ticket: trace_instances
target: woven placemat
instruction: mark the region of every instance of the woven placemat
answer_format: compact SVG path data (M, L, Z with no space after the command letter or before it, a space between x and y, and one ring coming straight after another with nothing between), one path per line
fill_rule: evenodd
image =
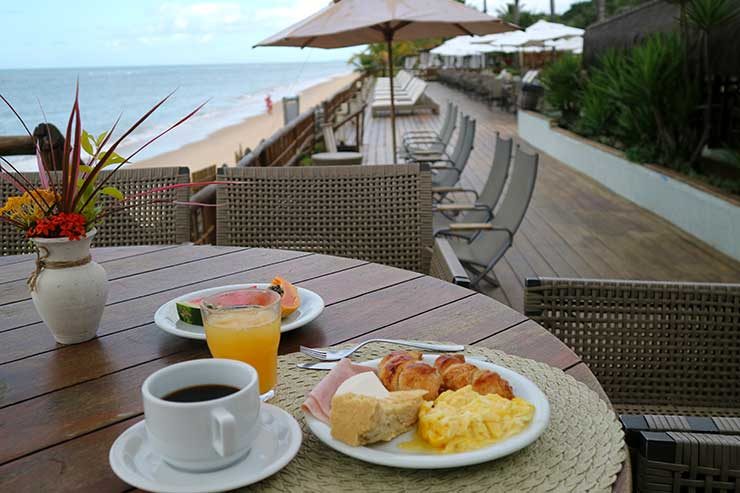
M271 477L250 487L250 491L296 491L324 493L338 491L389 492L422 491L426 493L513 491L610 491L625 458L623 433L615 415L595 392L562 371L545 364L490 349L470 346L466 350L465 355L486 357L493 363L510 368L531 379L548 397L551 408L551 420L545 433L532 445L512 455L487 463L462 468L438 470L411 470L372 465L343 455L320 442L307 428L300 406L309 390L314 387L328 372L296 368L296 363L314 361L298 352L279 357L279 382L272 403L284 409L297 418L304 432L304 440L300 451L291 463ZM359 361L381 357L397 347L386 344L372 344L355 353L352 360Z

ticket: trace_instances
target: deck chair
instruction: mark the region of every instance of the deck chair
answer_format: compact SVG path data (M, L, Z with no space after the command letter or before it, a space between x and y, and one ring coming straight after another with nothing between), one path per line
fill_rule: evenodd
M511 154L513 143L512 139L502 139L497 131L496 138L496 144L493 161L486 181L480 193L472 189L467 189L460 187L433 187L432 192L439 197L440 201L446 197L448 193L455 193L471 195L475 197L474 202L467 202L455 201L451 203L437 204L433 206L434 214L434 227L435 231L445 228L449 228L450 223L461 221L477 223L489 222L494 216L494 211L502 196L510 168Z
M470 279L472 288L478 289L481 281L485 280L495 286L499 285L491 274L494 267L512 245L514 237L525 215L533 193L538 165L538 154L528 154L518 148L516 154L509 184L500 206L491 221L482 223L463 222L450 224L448 228L441 229L435 232L436 237L449 237L449 243L461 264L473 274ZM480 233L472 236L466 236L474 233Z
M416 151L436 150L440 152L446 149L450 142L457 124L458 107L451 102L448 102L444 118L438 130L429 129L417 130L411 130L405 133L402 139L402 147L399 151L401 156L407 155Z
M191 190L185 187L152 194L149 199L162 199L167 203L150 203L108 216L99 226L92 245L97 247L165 244L177 244L190 241L190 210L186 207L173 205L171 201L188 202ZM126 196L155 188L173 184L188 183L190 179L189 169L185 167L157 167L159 168L119 169L106 184L118 188ZM0 255L13 255L34 252L34 247L22 234L5 223L0 223ZM14 187L3 180L0 184L0 203L4 203L7 197L19 193ZM39 183L38 173L23 173L27 180L35 184ZM100 199L103 205L111 203L115 200L105 196ZM102 172L98 180L102 180L110 172Z
M412 113L418 110L430 110L434 112L438 112L438 105L431 100L425 93L427 83L416 78L409 84L408 93L398 94L394 94L395 108L397 114ZM386 97L376 97L371 106L373 116L385 115L390 113L391 107L390 94Z
M430 163L433 172L432 183L434 187L452 186L458 182L468 162L474 146L476 130L476 121L473 119L469 119L464 123L465 127L458 137L458 142L449 157L439 156L425 156L414 153L414 160L418 162Z
M235 183L217 188L217 244L299 250L360 259L433 275L458 284L467 284L467 276L463 269L455 266L452 251L448 248L435 248L431 225L431 174L428 166L417 164L402 165L223 168L219 170L219 180Z
M526 315L546 328L578 354L598 379L625 429L625 440L631 451L636 491L667 492L701 491L724 492L737 491L740 483L740 327L740 284L538 278L526 279L524 306Z

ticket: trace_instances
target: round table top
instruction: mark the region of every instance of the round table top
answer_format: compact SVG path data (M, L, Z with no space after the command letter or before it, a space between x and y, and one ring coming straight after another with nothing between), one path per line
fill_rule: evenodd
M103 265L110 281L108 301L96 340L72 346L57 345L35 311L25 282L35 263L32 255L0 257L0 424L0 491L74 490L123 491L130 487L118 479L108 465L108 450L118 434L142 419L140 387L145 377L160 368L179 361L210 356L205 342L180 338L156 328L152 318L158 306L177 296L201 289L223 285L268 281L278 274L321 295L327 304L323 313L309 325L281 335L280 354L296 352L300 345L320 347L378 337L446 341L490 347L543 362L564 370L606 398L597 380L579 357L537 323L487 296L421 274L358 260L301 252L253 248L174 245L170 246L93 248L93 259ZM626 462L613 489L630 491L629 466Z

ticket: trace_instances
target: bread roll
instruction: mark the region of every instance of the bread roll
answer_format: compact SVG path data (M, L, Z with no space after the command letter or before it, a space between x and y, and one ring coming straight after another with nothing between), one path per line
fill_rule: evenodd
M389 391L426 390L424 400L434 400L439 394L442 378L436 368L421 361L422 353L415 351L393 351L382 359L378 367L380 380Z
M513 392L508 382L496 373L489 370L480 369L474 365L465 362L464 356L460 354L439 356L435 362L435 366L441 375L443 384L446 389L453 390L458 390L470 384L476 392L483 395L492 394L497 394L507 399L511 399L514 397Z

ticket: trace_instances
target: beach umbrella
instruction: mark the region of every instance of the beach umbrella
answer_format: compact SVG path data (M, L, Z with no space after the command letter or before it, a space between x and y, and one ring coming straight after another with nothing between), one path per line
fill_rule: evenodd
M405 41L435 37L446 37L462 35L482 35L515 30L519 28L452 0L334 0L330 5L301 21L260 42L255 46L280 46L336 48L382 42L387 43L388 49L391 104L391 126L393 146L393 161L396 161L395 98L393 82L392 41Z

